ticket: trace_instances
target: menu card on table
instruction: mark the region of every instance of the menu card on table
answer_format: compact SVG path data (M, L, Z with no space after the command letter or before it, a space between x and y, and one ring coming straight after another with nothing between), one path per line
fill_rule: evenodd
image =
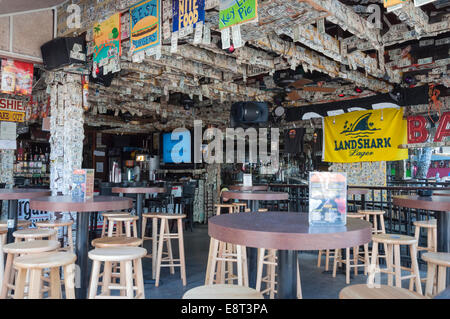
M347 196L347 180L346 173L334 172L310 172L309 181L309 224L312 226L338 226L346 224Z
M94 175L95 169L76 169L73 171L72 184L72 199L77 200L85 200L93 198L94 190Z

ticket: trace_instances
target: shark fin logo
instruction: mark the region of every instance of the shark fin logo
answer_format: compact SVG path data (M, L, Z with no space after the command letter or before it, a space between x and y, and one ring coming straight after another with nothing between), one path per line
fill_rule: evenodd
M379 128L375 128L374 123L369 121L369 117L373 114L370 113L360 116L355 122L351 123L346 120L344 124L343 131L339 133L345 135L354 138L369 137L369 135L373 134L377 131L382 130Z

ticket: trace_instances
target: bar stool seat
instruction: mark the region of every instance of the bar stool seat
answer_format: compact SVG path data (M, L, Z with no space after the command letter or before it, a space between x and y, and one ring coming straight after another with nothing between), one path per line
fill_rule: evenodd
M109 217L120 216L131 216L131 214L127 212L119 211L116 211L112 212L104 212L102 213L103 221L101 236L102 237L104 237L106 233L107 228L108 220Z
M196 287L189 290L183 295L182 299L264 299L262 294L256 290L248 287L234 285L222 284L215 285L208 285Z
M58 231L59 228L62 228L63 236L64 234L64 227L67 227L67 246L64 246L64 242L63 247L59 250L64 251L68 251L73 252L74 248L73 245L73 241L72 230L73 220L67 220L57 219L55 220L50 220L38 222L36 222L36 227L38 227L38 229L47 228L54 229ZM64 241L64 235L63 237L63 241Z
M388 285L382 285L379 287L370 288L365 284L354 285L348 286L342 289L339 294L339 299L429 299L420 294L403 288L387 286Z
M138 216L128 215L114 215L116 216L112 216L108 217L108 237L112 237L114 235L113 233L114 223L116 223L116 226L117 230L115 235L117 236L121 236L122 234L122 224L125 224L125 236L128 237L137 237L137 228L136 223L139 219L139 217Z
M57 231L53 229L24 229L22 230L18 230L13 233L13 237L14 237L16 242L23 240L27 241L32 240L47 238L49 238L53 240L56 240Z
M28 228L33 223L30 221L22 220L18 220L17 224L17 228ZM6 220L2 220L1 222L0 220L0 229L7 229L7 222Z
M426 286L425 290L426 292L426 296L432 297L442 292L446 287L446 276L447 268L450 267L450 253L442 252L427 252L422 255L422 259L427 262L427 271Z
M43 284L42 271L50 267L50 286L49 297L53 299L61 299L61 284L59 267L63 267L64 275L64 282L66 299L75 299L75 262L77 258L75 254L70 252L49 252L36 255L30 255L18 257L14 260L14 265L18 270L17 282L15 288L14 299L23 299L24 297L28 271L30 272L29 277L30 278L28 299L42 299L42 282Z
M146 249L139 247L116 247L114 248L96 248L88 253L88 257L93 261L90 284L89 291L89 299L141 299L145 299L145 293L143 279L142 265L141 258L147 254ZM120 263L120 274L119 272L120 281L119 285L112 283L112 263ZM97 291L99 285L100 269L101 263L104 263L104 269L102 277L102 291L99 295ZM121 290L121 296L111 296L110 290ZM133 293L136 289L136 295Z
M236 206L232 204L215 204L214 207L216 207L216 215L220 215L222 207L223 208L228 208L228 213L233 213Z
M99 238L95 239L91 242L92 246L96 248L122 247L137 247L141 245L142 245L142 239L134 237L102 237L104 238Z

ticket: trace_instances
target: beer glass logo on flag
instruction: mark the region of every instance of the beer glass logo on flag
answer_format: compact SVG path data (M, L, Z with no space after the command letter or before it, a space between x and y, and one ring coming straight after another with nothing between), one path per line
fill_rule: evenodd
M407 149L399 149L398 145L407 143L406 122L403 118L403 109L379 109L381 110L360 111L324 118L324 161L331 162L352 162L375 161L390 161L407 159L408 153Z

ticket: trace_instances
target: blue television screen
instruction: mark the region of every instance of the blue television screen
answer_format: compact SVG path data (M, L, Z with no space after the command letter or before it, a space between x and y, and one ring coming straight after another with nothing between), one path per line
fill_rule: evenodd
M191 134L188 130L180 132L163 133L163 163L191 163Z

